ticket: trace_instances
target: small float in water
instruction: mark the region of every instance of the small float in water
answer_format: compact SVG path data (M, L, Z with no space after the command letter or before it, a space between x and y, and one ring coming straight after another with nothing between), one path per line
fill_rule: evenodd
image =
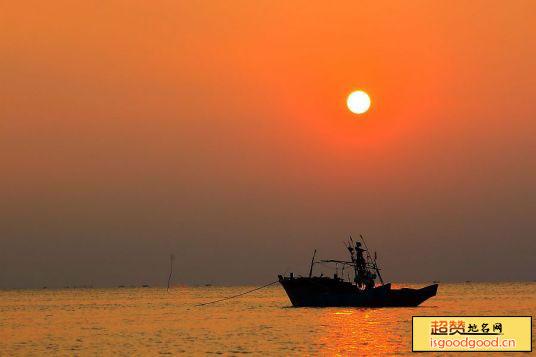
M308 277L295 277L292 272L287 278L279 274L279 282L285 290L293 306L298 307L415 307L437 294L438 284L430 285L420 289L403 288L399 289L393 289L390 283L384 284L376 259L376 254L372 257L362 236L361 237L364 246L359 242L354 242L350 236L346 246L350 254L350 261L334 260L321 260L315 261L316 249L313 256ZM312 276L314 264L336 264L337 272L332 277L318 276ZM338 266L342 267L341 276L346 268L354 274L353 282L350 278L346 280L338 276ZM379 285L375 280L379 279Z

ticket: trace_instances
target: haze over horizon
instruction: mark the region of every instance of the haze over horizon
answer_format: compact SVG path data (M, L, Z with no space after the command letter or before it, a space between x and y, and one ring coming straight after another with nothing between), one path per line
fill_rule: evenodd
M491 1L453 2L345 1L335 4L298 1L276 3L269 1L182 1L85 3L62 1L13 1L0 5L0 153L2 172L0 179L0 288L88 285L100 286L166 284L170 253L175 255L173 284L253 284L269 282L286 271L305 275L315 247L319 258L346 258L343 240L363 233L371 250L377 250L385 281L531 281L535 279L536 149L536 66L536 1ZM346 108L346 96L355 89L364 89L373 100L369 112L358 117Z

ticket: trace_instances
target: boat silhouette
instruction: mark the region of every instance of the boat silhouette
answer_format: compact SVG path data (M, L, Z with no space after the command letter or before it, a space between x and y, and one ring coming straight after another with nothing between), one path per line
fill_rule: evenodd
M361 237L364 246L359 242L354 242L351 237L345 245L351 257L351 261L333 260L321 260L315 261L316 251L314 252L308 277L295 277L292 272L288 277L278 275L279 281L285 290L291 302L294 307L415 307L437 294L438 284L433 284L420 289L405 288L393 289L390 283L384 284L376 259L376 254L372 257L362 236ZM318 276L312 276L314 264L336 264L337 272L332 277ZM353 280L338 276L338 265L342 267L342 276L345 268L350 268L354 276ZM379 285L375 280L379 279Z

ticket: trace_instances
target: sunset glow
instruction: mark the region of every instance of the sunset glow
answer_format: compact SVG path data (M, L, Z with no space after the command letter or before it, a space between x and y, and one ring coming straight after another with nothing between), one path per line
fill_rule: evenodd
M315 249L328 256L337 255L341 237L363 231L375 242L392 281L445 279L457 280L499 278L533 279L534 213L536 170L535 118L536 52L535 1L478 0L467 2L414 1L346 2L270 1L50 1L4 1L0 15L0 137L2 221L0 288L81 285L110 286L165 282L169 254L177 255L178 283L264 283ZM428 264L407 264L417 250ZM458 257L463 243L463 258L446 268L448 257ZM500 241L508 236L508 247L484 244Z
M139 1L7 0L0 5L0 303L0 356L93 355L185 356L250 354L267 356L310 355L400 355L423 351L446 353L433 343L508 340L531 352L536 308L535 246L536 178L536 1L473 0L469 1L392 0L372 1L225 1ZM524 329L509 323L519 316Z

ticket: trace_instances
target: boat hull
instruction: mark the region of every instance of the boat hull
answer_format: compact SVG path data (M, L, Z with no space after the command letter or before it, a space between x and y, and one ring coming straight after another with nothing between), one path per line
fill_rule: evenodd
M348 282L344 282L328 278L317 277L307 278L294 278L280 277L279 281L285 290L291 302L294 307L414 307L419 305L428 299L436 295L439 284L435 284L419 289L401 288L403 289L391 289L391 283L379 286L366 290L358 290L355 285Z

